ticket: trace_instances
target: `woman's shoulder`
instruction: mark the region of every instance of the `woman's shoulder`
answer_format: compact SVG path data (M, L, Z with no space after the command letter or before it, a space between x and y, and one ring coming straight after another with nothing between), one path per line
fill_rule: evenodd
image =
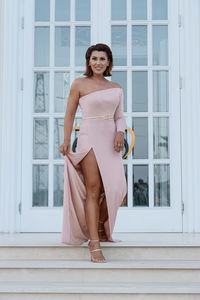
M88 78L84 77L79 77L75 79L74 80L72 84L81 91L81 90L86 88L86 86L90 86L92 84L88 82ZM121 85L119 83L112 81L107 80L107 84L104 86L107 86L107 88L120 88L122 89Z
M106 84L108 88L121 88L120 84L116 82L109 80L105 80L108 82Z
M85 78L81 77L77 77L79 78L75 78L73 82L73 84L78 85L82 84L84 82Z
M122 88L119 83L115 82L112 81L111 84L112 82L112 87L117 88Z
M73 89L79 92L79 95L82 88L83 84L84 86L83 79L84 78L79 77L77 78L75 78L72 83L71 85L71 89Z
M87 81L88 80L84 77L77 77L79 78L75 78L72 84L74 85L81 90L82 88L83 87L84 87Z

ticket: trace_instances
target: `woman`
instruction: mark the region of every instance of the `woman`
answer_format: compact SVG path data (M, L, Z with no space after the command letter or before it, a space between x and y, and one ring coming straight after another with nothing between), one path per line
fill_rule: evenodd
M117 211L123 200L127 192L127 187L122 158L122 152L124 145L124 135L126 124L123 112L123 90L119 84L105 79L105 76L111 76L111 71L113 64L112 52L108 46L104 44L97 44L88 48L85 56L86 60L86 77L75 79L72 84L69 95L64 122L64 142L60 147L60 151L65 157L64 187L63 220L62 242L68 244L80 244L85 241L90 240L88 245L91 255L92 262L106 262L100 246L100 241L114 241L112 237ZM83 120L79 132L76 153L70 152L70 138L76 111L79 104L81 108Z

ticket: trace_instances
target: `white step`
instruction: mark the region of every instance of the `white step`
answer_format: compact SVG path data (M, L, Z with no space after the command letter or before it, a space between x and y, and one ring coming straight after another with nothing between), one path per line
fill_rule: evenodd
M199 299L200 295L200 286L198 282L194 283L175 283L171 282L167 283L156 283L152 282L144 283L109 283L105 282L99 283L81 283L77 282L75 283L51 282L53 283L41 282L30 283L24 282L19 283L17 282L5 282L0 284L0 300L11 299L28 299L26 300L33 299L35 300L40 299L49 299L47 300L56 299L84 300L109 299L121 300L124 299L138 299L155 300L160 299L166 300L170 299L173 300L178 299L182 300Z
M122 259L126 260L143 259L176 259L187 260L188 258L192 260L200 260L200 247L187 246L149 246L127 245L123 245L107 243L108 244L102 243L101 246L105 257L107 257L112 260ZM5 260L10 259L53 259L71 259L73 260L78 259L84 260L89 259L89 254L87 245L77 246L57 246L51 245L53 246L14 246L4 247L0 246L0 258Z
M123 259L124 260L147 259L163 259L200 260L200 234L150 234L143 234L133 233L131 234L121 234L115 235L115 239L121 239L121 242L113 243L101 243L104 254L106 258L113 260ZM53 259L71 259L73 260L78 259L85 260L89 258L87 243L84 243L79 246L72 246L61 243L61 234L48 234L43 233L39 234L0 234L0 259Z
M109 299L120 300L124 299L139 300L194 300L200 299L200 234L144 234L134 233L117 235L113 237L123 241L118 243L100 243L108 263L97 264L90 262L90 258L87 243L77 246L61 244L61 234L0 234L0 300L30 300L54 300L58 299L83 300Z
M200 261L188 260L108 260L107 263L93 263L89 261L77 260L11 260L7 261L3 260L0 263L0 281L21 281L32 282L40 280L40 281L55 282L77 282L103 282L105 281L112 282L112 281L121 283L142 282L193 282L200 281Z

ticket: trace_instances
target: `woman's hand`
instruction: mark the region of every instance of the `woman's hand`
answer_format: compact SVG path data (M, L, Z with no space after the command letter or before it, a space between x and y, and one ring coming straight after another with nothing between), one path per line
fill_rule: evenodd
M70 151L70 140L69 140L67 141L66 141L61 145L59 149L60 151L63 155L64 157L67 153L68 152Z
M114 147L115 151L119 152L123 150L124 146L124 133L122 131L118 131L116 134L114 141Z

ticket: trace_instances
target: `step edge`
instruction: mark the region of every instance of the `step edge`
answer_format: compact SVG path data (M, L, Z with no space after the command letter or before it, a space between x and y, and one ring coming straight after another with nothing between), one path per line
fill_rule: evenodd
M152 244L146 245L141 244L133 245L107 245L101 244L101 247L104 248L164 248L162 247L169 248L200 248L200 246L199 244L195 245L177 244L168 244L150 245ZM87 250L88 246L86 245L77 246L73 245L47 245L39 244L29 245L23 244L19 245L19 244L14 245L7 244L3 245L0 245L0 249L7 248L52 248L67 249L65 248L74 249L79 249L86 248Z
M143 260L107 260L107 263L97 264L92 263L89 259L87 260L42 260L44 259L39 260L35 260L29 259L31 260L10 259L12 260L0 260L0 270L7 269L179 269L184 270L193 269L197 270L200 269L200 260L168 260L170 259L156 260L149 259Z
M21 283L12 282L8 283L0 284L0 293L15 294L24 293L33 293L40 294L53 293L57 294L61 293L88 294L86 293L95 294L128 294L132 293L139 294L186 294L200 294L200 288L199 283L154 283L156 282L140 283L121 284L117 283L104 283L100 284L94 283L73 283L75 284L59 283L37 282L33 284L29 284L28 282Z

